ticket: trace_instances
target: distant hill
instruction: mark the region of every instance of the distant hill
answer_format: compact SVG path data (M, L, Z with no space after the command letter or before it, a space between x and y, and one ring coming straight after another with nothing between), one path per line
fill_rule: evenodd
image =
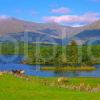
M67 44L70 39L76 37L74 38L78 38L85 42L91 39L98 38L100 38L100 20L97 21L88 25L81 27L75 27L65 26L59 25L55 23L38 23L25 21L14 18L10 18L2 19L0 17L0 38L1 36L0 40L2 41L2 37L6 37L9 36L14 38L20 41L24 41L23 40L22 38L26 33L29 37L28 41L31 42L45 42L60 44Z

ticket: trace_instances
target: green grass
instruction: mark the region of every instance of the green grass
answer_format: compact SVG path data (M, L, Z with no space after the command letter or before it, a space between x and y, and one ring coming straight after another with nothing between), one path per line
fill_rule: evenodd
M78 91L70 90L62 88L58 88L57 86L50 87L52 86L47 85L43 85L42 82L43 81L45 81L52 82L57 80L57 78L47 78L35 77L31 77L31 80L28 81L28 80L17 78L15 76L7 74L3 75L1 75L0 78L0 100L99 100L100 94L99 92L97 93L82 92ZM98 78L71 78L68 80L70 80L69 84L77 84L77 85L82 82L85 82L85 84L89 84L93 86L94 86L99 83L100 83L100 79Z
M91 66L90 68L90 66L86 66L74 67L69 66L67 67L56 67L52 66L54 67L41 67L40 70L51 71L91 71L96 70L96 68Z

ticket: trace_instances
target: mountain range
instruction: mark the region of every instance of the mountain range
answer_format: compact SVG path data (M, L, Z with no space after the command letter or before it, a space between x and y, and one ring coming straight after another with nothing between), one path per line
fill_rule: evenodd
M14 40L23 41L27 41L32 43L37 42L42 43L40 42L45 43L43 42L48 43L58 44L62 45L60 44L66 44L70 42L68 41L75 40L79 43L81 42L83 45L83 43L87 43L87 41L93 41L90 43L94 42L93 43L95 42L96 44L100 44L100 20L99 20L95 22L85 26L77 27L66 26L60 25L56 23L40 23L30 22L14 18L8 18L4 19L0 18L0 41L5 41L5 39L11 40L12 38L12 42ZM96 39L97 41L97 42L95 41Z

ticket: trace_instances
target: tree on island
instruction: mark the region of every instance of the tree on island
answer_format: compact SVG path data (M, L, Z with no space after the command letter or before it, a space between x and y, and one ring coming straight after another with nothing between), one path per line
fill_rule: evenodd
M69 60L69 64L72 66L74 66L78 64L78 46L76 42L76 41L73 40L68 46L68 50L67 55Z

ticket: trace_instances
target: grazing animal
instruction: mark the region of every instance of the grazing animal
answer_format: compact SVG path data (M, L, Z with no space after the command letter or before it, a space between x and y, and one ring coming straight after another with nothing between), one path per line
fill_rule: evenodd
M24 74L26 72L24 70L20 70L20 74Z
M26 72L23 70L12 70L12 73L17 74L24 74Z
M62 83L69 82L69 79L65 77L59 77L57 81L59 82L57 83Z
M12 70L12 72L16 77L21 78L25 78L27 80L29 79L24 75L25 71L23 70Z

